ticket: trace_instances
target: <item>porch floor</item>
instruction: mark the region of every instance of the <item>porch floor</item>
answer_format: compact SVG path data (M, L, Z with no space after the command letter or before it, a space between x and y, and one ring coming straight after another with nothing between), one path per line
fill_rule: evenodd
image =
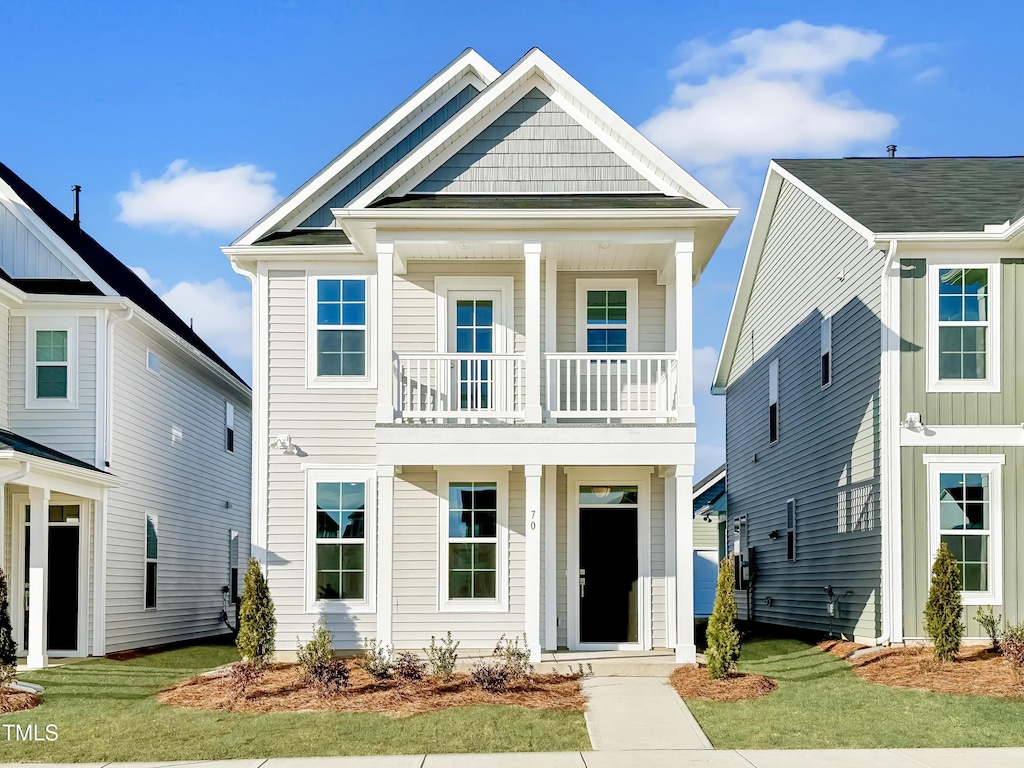
M534 671L539 674L575 671L581 664L585 670L590 666L595 677L652 677L667 678L680 664L676 662L674 650L660 649L648 651L573 651L563 650L542 652L541 661L534 664ZM490 657L490 655L470 652L459 656L458 667L467 670L475 661ZM697 661L701 664L706 663L703 654L697 653Z

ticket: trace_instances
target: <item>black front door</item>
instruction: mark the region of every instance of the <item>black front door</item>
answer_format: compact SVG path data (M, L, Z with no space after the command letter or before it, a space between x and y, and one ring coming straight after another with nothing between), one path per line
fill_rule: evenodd
M75 526L49 527L48 567L49 571L48 586L47 643L49 649L68 651L78 651L79 571L79 528Z
M638 641L638 617L637 613L638 583L637 508L609 506L602 508L579 508L579 561L580 567L579 608L580 624L579 639L581 643L629 643Z

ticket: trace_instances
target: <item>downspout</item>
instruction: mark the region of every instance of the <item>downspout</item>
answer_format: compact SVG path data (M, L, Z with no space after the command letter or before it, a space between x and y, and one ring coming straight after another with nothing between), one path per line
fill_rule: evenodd
M881 561L882 634L874 640L877 645L891 645L895 623L898 619L893 609L894 593L901 575L895 574L894 555L898 546L899 506L898 502L900 466L898 433L893 434L893 415L899 407L899 402L890 402L889 395L894 391L899 399L900 330L892 325L900 321L899 312L893 313L890 279L892 270L897 261L898 240L890 239L881 277L881 354L879 395L881 403L879 428L881 435L880 455Z
M107 322L106 355L106 378L104 440L104 454L102 458L103 462L101 469L109 468L112 453L113 407L113 389L114 354L113 343L115 326L131 319L134 315L134 309L126 305L122 305L124 312L120 315L111 314Z

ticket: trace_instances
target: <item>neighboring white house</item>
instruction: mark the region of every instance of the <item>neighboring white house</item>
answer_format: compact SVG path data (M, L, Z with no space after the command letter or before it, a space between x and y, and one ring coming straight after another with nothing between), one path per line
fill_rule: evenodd
M695 434L692 382L692 289L736 214L536 48L502 74L471 50L465 52L224 251L253 284L255 469L253 548L265 564L278 618L278 649L291 652L323 616L340 648L357 648L369 637L400 649L420 649L449 629L465 649L491 649L500 636L526 633L534 659L545 649L674 649L682 662L694 660L691 503Z
M4 165L0 164L0 562L9 579L14 632L29 667L45 667L50 656L85 656L192 639L228 631L221 617L230 605L232 586L249 553L251 486L251 395L248 386L128 268L82 231L77 220L70 220Z

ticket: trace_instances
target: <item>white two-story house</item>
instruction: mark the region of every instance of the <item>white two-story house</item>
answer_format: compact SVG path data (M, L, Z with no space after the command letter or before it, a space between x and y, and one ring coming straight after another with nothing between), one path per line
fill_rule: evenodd
M50 657L86 656L190 640L229 631L225 618L233 622L232 600L248 555L250 518L251 394L243 380L131 270L82 230L77 216L68 218L7 167L0 163L0 565L8 577L14 634L29 668L45 667Z
M692 372L691 290L736 214L536 48L502 74L469 49L224 251L236 269L252 280L254 316L254 552L265 561L278 618L278 649L288 652L324 617L339 648L356 649L369 637L398 649L418 649L449 629L465 649L491 649L500 636L526 634L534 659L545 649L674 649L682 662L694 658L691 503L695 442Z

